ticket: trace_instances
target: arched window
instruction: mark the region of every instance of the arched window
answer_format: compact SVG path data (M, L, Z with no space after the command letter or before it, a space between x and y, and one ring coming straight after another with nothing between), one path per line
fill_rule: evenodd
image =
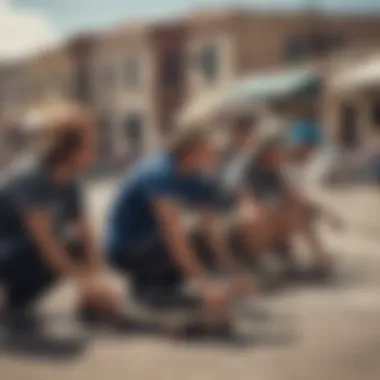
M199 62L201 71L203 76L206 80L211 82L216 80L219 75L220 65L218 51L217 46L213 44L207 44L201 49L200 53Z

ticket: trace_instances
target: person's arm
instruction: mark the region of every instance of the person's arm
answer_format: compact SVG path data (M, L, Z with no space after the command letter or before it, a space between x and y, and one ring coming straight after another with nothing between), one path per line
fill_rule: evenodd
M342 229L344 223L341 217L335 211L328 207L326 207L319 202L316 201L307 196L307 194L290 179L285 176L284 183L284 190L285 196L288 201L293 202L307 209L314 215L322 217L327 220L330 226L337 230Z
M205 277L205 270L199 261L195 253L192 249L180 223L180 212L174 203L168 199L162 198L155 198L152 202L157 221L162 231L164 240L168 247L174 261L190 281L201 279Z
M14 188L12 194L12 201L24 224L29 239L33 242L42 258L53 271L63 275L69 276L77 272L78 268L70 257L59 238L55 233L52 226L54 225L49 208L51 200L48 186L45 181L38 175L32 175L17 184Z
M24 222L30 238L35 244L43 259L54 272L64 276L69 276L76 275L80 270L70 257L68 253L54 233L51 227L52 223L49 213L42 209L34 208L36 209L29 209L23 213Z
M70 213L70 218L76 222L74 224L75 232L83 250L84 257L88 266L92 268L100 269L103 266L101 253L86 215L85 204L82 194L80 184L74 182L69 189L68 198Z
M217 220L213 213L206 211L201 211L201 228L205 235L206 239L216 256L218 262L222 269L227 273L231 275L236 275L241 269L236 261L233 256L228 246L228 243L223 233L222 232Z
M105 266L102 258L101 251L92 232L92 230L88 224L87 220L83 217L77 220L76 225L76 229L78 233L79 238L83 243L84 254L88 264L90 267L100 269Z

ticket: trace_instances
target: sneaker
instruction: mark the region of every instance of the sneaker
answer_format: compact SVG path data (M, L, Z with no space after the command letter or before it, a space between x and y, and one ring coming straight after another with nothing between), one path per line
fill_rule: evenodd
M0 314L0 322L3 328L15 334L25 334L39 331L41 327L41 319L33 311L27 310L14 310L10 311L6 311Z
M136 326L136 322L132 320L129 316L122 312L115 314L111 313L91 307L85 307L78 310L78 317L79 321L88 327L92 328L101 327L109 327L114 328L121 331L129 331L133 330Z
M211 326L201 321L193 322L186 324L179 329L176 336L183 339L200 339L204 338L217 339L226 339L230 338L233 334L233 328L230 322L222 322Z
M324 281L328 280L332 278L332 271L330 267L323 265L319 265L312 269L311 273L310 271L310 276L312 280L319 281Z
M104 313L99 311L100 310L90 307L81 307L77 312L77 316L79 321L86 325L96 325L104 323L106 319Z
M274 253L267 253L263 258L260 264L260 275L262 286L263 291L270 291L275 290L279 288L283 285L284 279L284 275L280 260L278 258Z

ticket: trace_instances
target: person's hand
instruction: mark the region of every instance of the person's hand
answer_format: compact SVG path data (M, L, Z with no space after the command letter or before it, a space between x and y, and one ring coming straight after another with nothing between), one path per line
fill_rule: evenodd
M229 284L215 281L207 280L200 280L195 285L195 289L199 294L203 300L207 309L211 311L218 312L227 306L228 301L231 291L231 287Z
M345 228L345 224L344 220L340 217L336 215L329 215L328 220L330 226L334 231L338 232L342 232Z
M317 261L315 264L314 273L315 274L319 277L325 278L330 276L333 272L335 266L333 261L331 257L330 258L327 254L323 254Z
M79 273L74 279L80 300L80 303L93 306L107 310L114 311L122 307L122 293L118 288L114 278L110 274L105 271L104 272L94 271L84 271Z
M243 296L252 293L255 289L255 284L253 280L250 276L242 274L238 275L236 275L232 280L233 288L233 292L237 295Z
M110 273L110 268L106 265L105 261L104 263L101 259L96 259L89 263L89 270L93 272L93 273L97 273L99 275L106 275Z

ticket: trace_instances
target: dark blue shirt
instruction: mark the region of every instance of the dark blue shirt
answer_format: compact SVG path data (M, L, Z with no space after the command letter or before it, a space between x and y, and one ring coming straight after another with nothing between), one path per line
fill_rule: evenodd
M159 236L160 230L153 211L151 201L156 198L167 198L191 206L207 206L212 203L213 191L212 182L201 175L184 175L178 172L172 156L165 153L149 158L135 166L122 182L112 208L107 228L106 244L111 256L115 252L130 252L146 241Z
M32 210L43 210L49 212L52 219L52 227L57 236L62 239L63 244L69 243L72 237L71 228L83 212L82 203L79 184L74 181L62 184L53 183L46 169L39 162L30 162L18 166L2 175L0 179L0 267L2 261L34 250L33 244L24 226L24 214Z

